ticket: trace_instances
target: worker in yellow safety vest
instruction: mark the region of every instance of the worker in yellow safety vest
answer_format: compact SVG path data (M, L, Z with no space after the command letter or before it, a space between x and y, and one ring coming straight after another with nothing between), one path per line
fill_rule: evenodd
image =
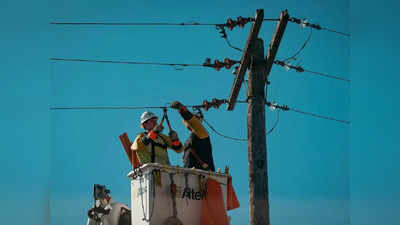
M202 124L202 118L199 117L191 113L184 105L177 101L171 103L170 107L178 110L183 119L182 121L186 128L190 131L190 135L184 145L184 155L183 160L185 168L193 168L193 167L198 169L215 171L214 160L213 161L212 148L211 143L209 135L207 131Z
M140 127L145 129L145 131L137 135L131 147L131 150L136 152L140 163L142 165L146 163L159 163L163 165L170 165L167 149L171 149L178 153L183 152L183 146L179 140L177 133L173 130L170 131L168 136L161 133L163 129L162 124L157 124L158 117L153 113L149 111L145 111L141 116L140 121Z

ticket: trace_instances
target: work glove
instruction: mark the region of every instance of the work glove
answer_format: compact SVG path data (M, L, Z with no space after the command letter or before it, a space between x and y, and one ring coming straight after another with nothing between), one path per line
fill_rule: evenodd
M161 133L164 127L160 124L157 125L151 130L157 134Z
M172 142L173 141L179 140L177 132L173 130L172 129L169 133L169 136Z
M171 108L176 109L180 109L185 106L178 101L175 101L171 103L170 106Z

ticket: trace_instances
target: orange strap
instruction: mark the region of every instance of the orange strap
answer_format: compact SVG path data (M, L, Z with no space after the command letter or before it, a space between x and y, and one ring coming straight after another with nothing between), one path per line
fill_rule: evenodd
M172 141L172 145L177 146L179 146L181 144L179 140L174 140L176 141Z
M148 133L148 137L153 140L157 139L157 135L158 136L154 131L151 131Z

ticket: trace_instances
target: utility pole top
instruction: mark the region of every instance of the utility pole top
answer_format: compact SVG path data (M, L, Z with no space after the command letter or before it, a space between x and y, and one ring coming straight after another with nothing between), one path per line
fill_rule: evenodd
M244 78L245 73L250 63L250 55L247 50L251 49L250 45L254 43L257 38L260 29L264 18L264 13L263 9L258 9L255 16L255 21L252 25L250 32L241 60L238 72L237 72L230 95L228 100L227 109L229 111L233 110Z

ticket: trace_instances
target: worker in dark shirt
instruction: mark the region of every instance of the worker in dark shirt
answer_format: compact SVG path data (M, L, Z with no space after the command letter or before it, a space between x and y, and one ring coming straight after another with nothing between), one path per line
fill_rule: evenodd
M178 109L180 114L183 118L182 122L191 133L184 145L184 153L183 160L185 168L195 168L205 170L210 170L215 172L214 160L213 160L211 143L209 135L207 131L202 124L202 120L198 117L190 112L184 105L177 101L174 101L170 106L171 108Z

